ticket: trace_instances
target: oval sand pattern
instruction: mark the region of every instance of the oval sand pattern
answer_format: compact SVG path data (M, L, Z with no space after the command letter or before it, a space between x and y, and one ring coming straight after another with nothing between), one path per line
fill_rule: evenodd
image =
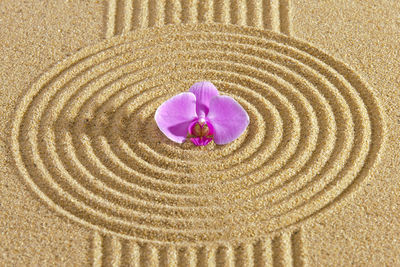
M278 230L298 223L327 207L359 185L377 158L381 146L383 133L382 114L373 94L354 72L344 64L306 43L284 35L264 30L230 25L174 25L129 33L83 49L55 66L36 81L17 107L12 132L12 146L17 166L29 185L44 201L68 217L100 230L132 238L162 242L205 242L257 236ZM188 90L193 82L209 79L222 93L234 97L249 113L250 125L243 135L234 142L224 146L195 147L189 142L182 145L171 142L159 131L154 120L154 112L162 102L176 94Z

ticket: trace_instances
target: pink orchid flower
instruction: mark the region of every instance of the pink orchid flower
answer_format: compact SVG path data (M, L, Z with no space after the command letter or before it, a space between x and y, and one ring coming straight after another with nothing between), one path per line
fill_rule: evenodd
M210 82L205 81L195 83L188 92L181 93L169 99L159 106L155 114L155 120L160 130L171 140L178 143L183 143L188 137L197 146L204 146L213 140L216 144L221 145L229 143L239 137L247 127L249 123L249 116L242 106L232 98L228 96L220 96L216 87Z

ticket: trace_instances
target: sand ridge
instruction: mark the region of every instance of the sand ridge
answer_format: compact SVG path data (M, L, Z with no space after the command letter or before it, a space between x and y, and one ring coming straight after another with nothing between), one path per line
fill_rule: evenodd
M285 232L271 238L263 238L253 243L246 242L237 244L225 243L208 245L204 246L192 245L179 246L136 242L128 239L120 239L114 236L106 235L105 236L95 233L92 242L92 262L94 266L196 266L233 266L237 265L242 266L306 266L307 262L305 256L302 244L302 234L300 230L293 233Z
M107 38L137 29L151 27L159 27L170 24L203 23L214 23L233 24L243 26L250 26L272 30L290 35L292 25L291 20L291 0L269 0L265 1L259 0L242 0L236 1L222 0L218 1L208 0L201 1L157 0L109 0L105 17L106 23L106 36Z

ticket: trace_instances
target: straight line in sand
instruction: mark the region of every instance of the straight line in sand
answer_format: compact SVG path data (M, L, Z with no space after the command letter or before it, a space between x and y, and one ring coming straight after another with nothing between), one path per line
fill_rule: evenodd
M171 24L186 23L208 23L217 22L227 24L233 24L245 26L250 26L273 30L290 36L292 29L291 0L206 0L202 1L192 0L108 0L106 10L106 38L125 33L135 29Z
M235 245L229 244L223 244L212 246L190 246L160 245L148 243L144 244L131 240L123 239L118 237L100 234L99 232L94 232L91 242L92 252L92 257L91 261L93 267L109 266L132 266L136 267L145 266L187 266L191 267L240 266L251 266L255 267L268 266L278 267L282 266L289 267L299 267L306 266L305 255L305 251L302 238L302 230L298 229L291 232L286 232L273 237L261 239L257 241L241 243Z

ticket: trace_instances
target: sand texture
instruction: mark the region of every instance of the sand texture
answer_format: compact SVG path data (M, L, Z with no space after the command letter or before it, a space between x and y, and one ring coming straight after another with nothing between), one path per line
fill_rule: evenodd
M0 266L400 266L400 80L399 63L400 4L395 1L306 1L288 0L141 0L77 1L6 1L0 1L1 81L0 166ZM221 93L237 100L249 114L250 123L243 135L229 145L197 147L188 142L181 145L168 140L157 127L153 115L161 103L203 79L213 82Z

